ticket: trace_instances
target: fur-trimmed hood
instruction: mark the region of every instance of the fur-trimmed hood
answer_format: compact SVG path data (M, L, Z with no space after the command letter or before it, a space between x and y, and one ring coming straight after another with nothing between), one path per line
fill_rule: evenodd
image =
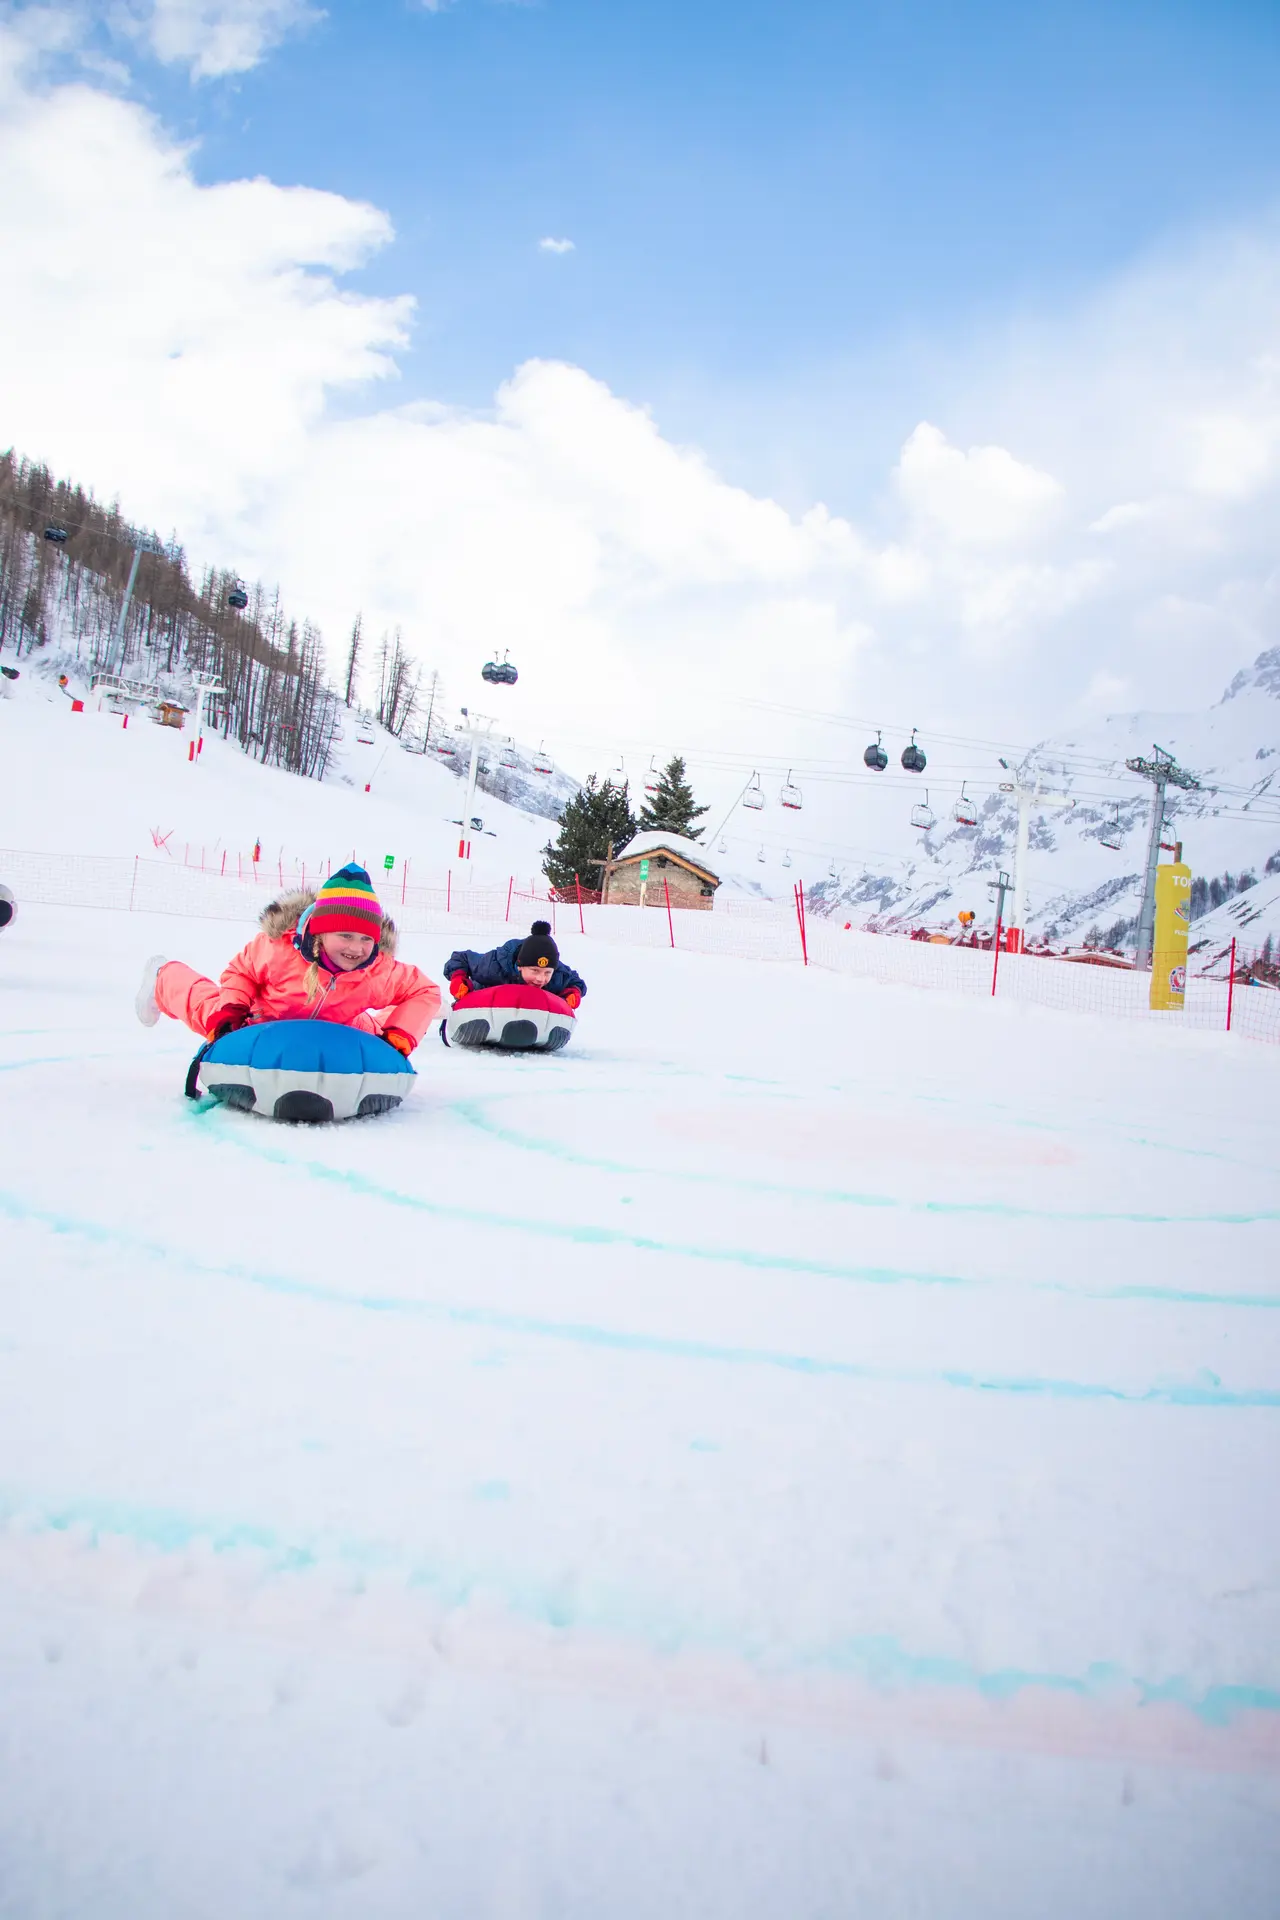
M301 889L283 895L265 907L260 916L260 926L271 939L294 933L302 916L315 902L316 894L313 890ZM394 957L398 939L396 924L385 911L382 916L378 946L378 951L389 958Z

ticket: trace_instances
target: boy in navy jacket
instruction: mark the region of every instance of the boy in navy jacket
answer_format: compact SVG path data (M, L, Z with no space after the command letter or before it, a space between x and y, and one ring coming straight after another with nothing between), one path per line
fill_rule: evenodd
M548 922L536 920L527 939L514 938L486 953L469 950L456 950L445 963L445 972L455 1004L473 989L521 983L537 986L562 998L575 1011L587 989L582 978L562 961Z

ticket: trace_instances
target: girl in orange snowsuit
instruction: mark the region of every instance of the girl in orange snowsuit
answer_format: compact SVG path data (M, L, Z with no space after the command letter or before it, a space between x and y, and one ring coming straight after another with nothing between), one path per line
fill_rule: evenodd
M139 1019L152 1026L161 1013L182 1021L203 1038L212 1039L254 1021L318 1018L380 1035L405 1055L413 1051L440 1009L438 985L416 967L395 960L396 928L377 903L368 873L353 864L332 875L316 895L299 891L270 904L261 915L262 930L227 966L218 985L182 963L156 956L148 962L136 1002Z

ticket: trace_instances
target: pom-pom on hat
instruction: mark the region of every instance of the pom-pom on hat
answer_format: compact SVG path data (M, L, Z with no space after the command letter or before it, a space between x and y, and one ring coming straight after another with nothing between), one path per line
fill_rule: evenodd
M560 957L557 946L552 936L549 923L542 921L534 921L529 937L524 940L516 955L516 966L521 967L557 966Z
M313 937L324 933L346 931L367 935L378 941L381 933L382 911L373 889L369 874L356 864L349 864L331 875L319 890L315 901L305 919L305 933Z

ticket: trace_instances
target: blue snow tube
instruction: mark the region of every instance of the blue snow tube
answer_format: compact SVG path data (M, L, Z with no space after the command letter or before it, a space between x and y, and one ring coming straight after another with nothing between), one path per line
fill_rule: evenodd
M328 1122L380 1114L398 1107L416 1076L408 1061L388 1042L363 1030L320 1020L290 1020L250 1024L213 1042L193 1061L187 1091L208 1094L223 1104L288 1122Z

